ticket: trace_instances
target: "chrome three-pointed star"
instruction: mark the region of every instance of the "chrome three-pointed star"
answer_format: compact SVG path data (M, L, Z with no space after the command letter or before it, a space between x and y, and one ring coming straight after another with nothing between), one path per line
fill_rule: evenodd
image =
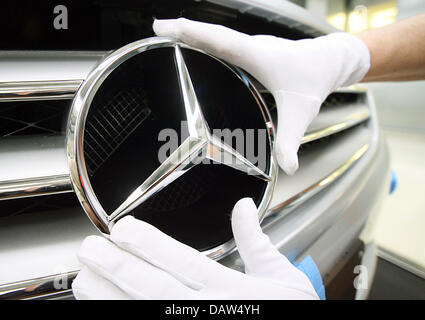
M188 125L189 137L137 188L131 194L108 218L109 222L113 224L122 217L127 214L138 206L151 196L177 179L186 172L206 158L213 161L233 168L267 181L272 178L265 173L234 149L212 134L205 120L194 89L190 76L181 52L180 48L177 44L174 51L177 67L179 80L183 98Z

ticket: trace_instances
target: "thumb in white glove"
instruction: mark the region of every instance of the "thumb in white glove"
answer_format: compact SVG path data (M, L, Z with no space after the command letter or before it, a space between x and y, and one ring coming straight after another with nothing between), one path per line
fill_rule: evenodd
M226 267L206 257L201 253L177 241L161 232L153 226L129 216L122 219L114 226L110 237L111 241L99 236L91 236L85 239L79 252L79 259L84 266L73 283L73 291L76 299L319 299L307 276L296 268L282 255L274 247L267 236L263 234L258 222L257 209L252 199L246 198L239 201L233 210L232 225L236 244L246 268L245 274Z
M322 103L329 94L339 87L353 84L361 80L369 69L370 65L369 49L358 37L345 33L336 33L317 38L294 41L267 35L250 36L222 26L198 22L181 18L169 20L155 20L153 26L155 33L159 36L167 36L174 37L190 45L204 50L209 53L244 69L264 85L273 95L277 104L278 116L278 124L276 148L277 160L282 169L288 174L293 174L298 168L297 152L302 138L308 126L318 113Z

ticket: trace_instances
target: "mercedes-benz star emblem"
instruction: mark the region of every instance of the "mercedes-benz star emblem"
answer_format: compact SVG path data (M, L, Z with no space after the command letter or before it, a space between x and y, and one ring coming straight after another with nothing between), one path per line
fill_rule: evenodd
M129 214L146 201L174 182L180 179L191 170L207 159L256 178L264 182L265 188L259 204L259 219L263 217L270 199L275 177L275 165L271 156L267 170L263 170L254 164L230 145L213 135L206 120L181 48L191 49L185 45L168 38L150 38L130 44L108 55L91 73L81 86L75 97L71 110L68 126L67 148L72 182L76 193L85 211L91 220L103 234L108 234L115 223L124 216ZM188 136L168 158L157 166L114 210L108 212L101 203L92 185L84 150L86 139L96 140L95 135L87 131L86 123L89 110L94 98L107 78L123 63L132 57L157 48L171 48L174 54L176 73L184 108L185 119L179 119L187 122ZM204 251L213 258L220 258L233 247L233 242L226 239L225 243ZM270 146L273 138L273 129L266 109L261 111L265 117L264 121L268 130ZM244 78L244 82L256 94L255 88ZM109 123L113 128L112 121L105 118L105 126ZM126 131L125 137L130 136L133 129ZM138 102L134 108L142 109ZM259 108L265 107L259 102ZM238 72L237 68L229 67ZM104 157L97 155L100 159Z

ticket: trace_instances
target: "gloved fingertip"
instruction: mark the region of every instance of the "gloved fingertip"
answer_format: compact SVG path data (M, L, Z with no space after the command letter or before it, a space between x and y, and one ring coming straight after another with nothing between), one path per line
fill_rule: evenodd
M157 36L165 36L176 37L176 19L155 19L152 26L153 30Z
M87 267L83 265L76 278L72 281L72 285L71 286L74 292L74 296L76 291L80 292L84 290L84 285L89 285L90 283L88 275L88 267Z
M298 169L299 166L297 153L293 151L283 151L277 147L276 151L276 155L277 161L279 165L285 173L289 175L293 175Z
M241 230L250 229L252 224L258 225L258 214L256 205L252 198L243 198L236 203L232 212L232 227L234 235L237 237ZM244 227L248 225L245 229Z
M288 161L288 159L281 159L283 160L278 161L278 162L280 166L284 171L287 175L293 175L298 169L298 163L297 159L293 159Z
M72 282L71 287L73 291L75 297L75 291L80 290L81 285L81 281L79 276L77 276Z
M72 285L72 292L75 299L80 300L89 300L88 294L84 290L79 287L74 286L74 282Z
M127 215L119 220L113 227L110 236L111 240L116 243L124 240L125 239L129 239L136 238L138 232L143 232L146 223L133 217L132 215Z
M233 209L233 214L241 212L252 211L256 211L257 208L252 198L247 197L239 200L235 205Z

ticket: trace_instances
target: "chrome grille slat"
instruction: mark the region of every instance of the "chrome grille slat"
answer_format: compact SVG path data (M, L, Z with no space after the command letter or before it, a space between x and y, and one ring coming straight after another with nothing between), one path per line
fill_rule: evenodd
M17 101L51 100L68 99L72 99L76 91L77 91L83 80L63 80L59 81L40 81L4 83L0 83L0 102Z
M23 85L34 84L36 83L41 84L46 83L50 84L59 83L68 85L75 81L80 81L85 79L91 70L101 59L105 54L105 52L97 51L92 52L84 51L0 51L0 58L0 84L13 83L17 88Z
M270 204L269 215L277 213L284 215L294 208L298 204L306 200L322 189L330 183L334 181L350 168L368 149L370 144L371 134L370 130L363 127L356 127L349 131L341 133L336 138L329 138L329 141L315 142L310 148L306 148L299 157L300 167L298 171L292 176L285 176L285 179L278 179L271 205ZM281 170L280 174L285 175Z
M302 140L302 144L317 140L337 133L350 128L358 124L367 120L370 116L370 111L365 105L345 105L347 106L337 107L333 109L323 109L309 127Z
M366 104L365 99L366 92L361 90L357 91L352 88L344 88L333 93L326 99L322 105L319 113L309 126L301 141L302 144L307 143L324 138L350 128L361 123L366 121L371 117L370 107ZM273 96L263 87L262 94L271 111L274 123L278 125L277 120L277 112L275 102Z
M72 192L71 183L69 175L60 175L61 176L38 177L40 178L27 179L11 181L4 181L0 182L0 200L41 196L64 193Z
M68 192L72 192L69 175L69 170L64 145L65 141L63 136L54 136L23 136L11 137L0 139L0 199L9 199L59 193Z

